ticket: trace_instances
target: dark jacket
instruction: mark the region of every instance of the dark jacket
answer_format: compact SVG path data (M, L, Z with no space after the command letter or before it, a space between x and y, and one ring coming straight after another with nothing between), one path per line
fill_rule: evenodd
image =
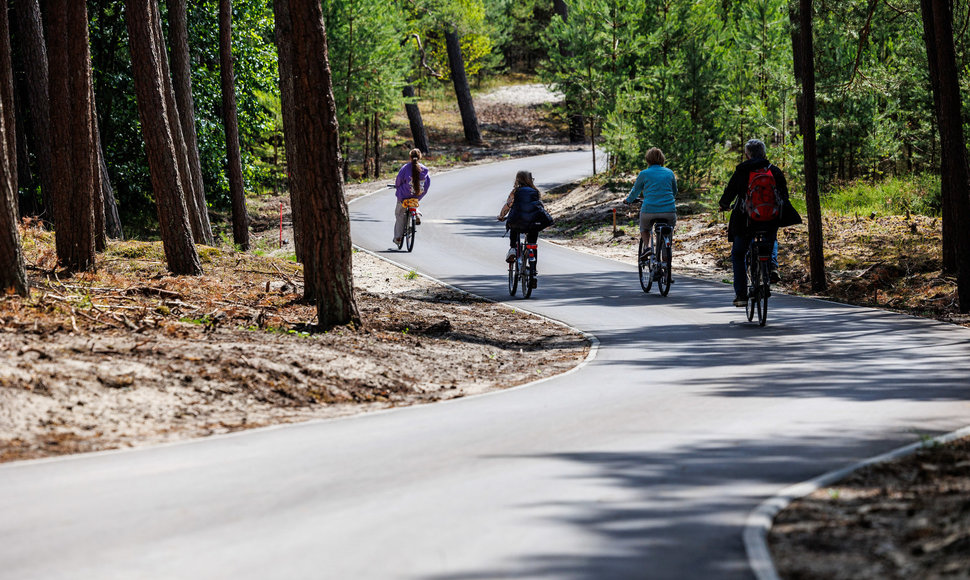
M719 205L722 210L732 209L728 229L728 240L733 242L735 235L748 236L753 230L780 227L785 227L802 223L802 219L790 202L787 181L782 171L765 159L749 159L738 165L719 201ZM784 203L781 213L778 219L771 222L761 222L750 224L743 206L748 187L750 173L756 169L762 169L768 166L775 179L777 189Z
M541 230L551 224L549 217L540 199L540 195L537 190L527 186L520 186L511 193L510 198L512 202L506 218L508 228L525 231L530 230Z

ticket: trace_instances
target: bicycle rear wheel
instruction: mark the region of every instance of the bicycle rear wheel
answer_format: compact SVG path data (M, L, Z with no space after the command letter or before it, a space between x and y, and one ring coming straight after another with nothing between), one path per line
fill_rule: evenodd
M638 247L637 259L638 265L638 271L640 284L644 292L649 292L652 285L652 273L649 268L648 263L641 258L644 252L644 245L641 237Z
M410 252L412 251L414 244L416 229L416 218L414 214L409 212L408 220L407 225L407 229L405 233L405 239L407 247L407 251Z
M768 306L768 300L770 293L770 275L767 261L760 261L760 272L758 304L758 316L759 326L765 326L767 320Z
M658 289L661 295L665 297L668 295L672 279L672 261L671 263L672 254L671 241L669 235L665 234L661 240L661 248L660 263L659 267L660 275L658 279Z
M523 298L530 298L533 288L533 281L535 278L535 274L534 265L528 263L527 258L524 254L523 261L526 262L523 266L522 271L522 294Z
M758 284L756 274L756 258L749 249L746 255L747 273L747 288L748 296L746 304L746 317L749 322L753 320L755 315L758 291Z

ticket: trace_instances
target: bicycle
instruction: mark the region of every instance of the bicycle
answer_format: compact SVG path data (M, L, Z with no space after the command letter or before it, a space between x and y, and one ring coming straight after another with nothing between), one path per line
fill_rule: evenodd
M536 272L537 262L537 244L524 242L525 232L519 232L516 244L516 259L508 264L508 287L510 296L515 296L519 283L521 282L523 298L530 298L533 289L537 286Z
M771 294L770 289L770 270L771 256L774 244L772 240L767 239L767 231L756 231L752 237L745 258L748 287L748 297L746 305L746 314L748 322L753 321L755 314L757 314L759 326L765 326L767 320L768 300Z
M417 225L419 224L418 212L419 200L416 198L407 198L401 202L408 214L405 223L405 229L401 241L397 245L399 251L406 242L408 252L411 252L413 249Z
M665 220L658 219L653 222L654 237L654 246L651 253L644 254L644 243L641 236L638 247L638 271L640 283L644 292L649 292L655 279L660 293L664 298L668 295L672 281L672 226Z

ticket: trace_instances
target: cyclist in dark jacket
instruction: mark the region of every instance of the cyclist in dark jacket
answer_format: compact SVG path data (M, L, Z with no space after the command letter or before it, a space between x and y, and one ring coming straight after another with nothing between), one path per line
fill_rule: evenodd
M526 241L530 244L536 244L538 237L539 231L551 224L551 220L542 203L531 173L527 171L519 171L516 175L514 187L497 217L498 221L506 221L510 237L510 249L506 257L506 261L513 262L516 256L516 243L521 232L526 233Z
M734 306L745 307L747 300L747 285L745 267L745 256L754 232L764 230L775 245L771 265L771 277L773 282L779 281L777 270L777 232L779 227L784 227L801 223L801 218L790 202L787 181L782 171L766 159L765 143L757 139L751 139L745 145L745 161L738 165L719 201L719 206L722 211L732 209L728 229L728 240L732 242L732 261L735 295ZM782 211L777 219L769 222L750 222L744 207L751 172L755 170L769 168L775 180L778 192L783 201Z

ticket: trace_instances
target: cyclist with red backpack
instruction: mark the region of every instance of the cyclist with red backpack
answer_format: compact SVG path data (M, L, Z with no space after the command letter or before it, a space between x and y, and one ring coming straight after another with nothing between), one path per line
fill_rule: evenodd
M775 242L775 250L772 255L771 270L771 282L779 281L777 270L777 228L801 223L801 217L790 203L786 178L781 170L766 159L765 143L757 139L751 139L744 146L745 161L738 165L719 201L720 210L732 210L728 227L728 238L733 244L731 253L735 294L734 307L745 307L747 302L747 284L745 264L745 256L754 232L765 231L769 240Z

